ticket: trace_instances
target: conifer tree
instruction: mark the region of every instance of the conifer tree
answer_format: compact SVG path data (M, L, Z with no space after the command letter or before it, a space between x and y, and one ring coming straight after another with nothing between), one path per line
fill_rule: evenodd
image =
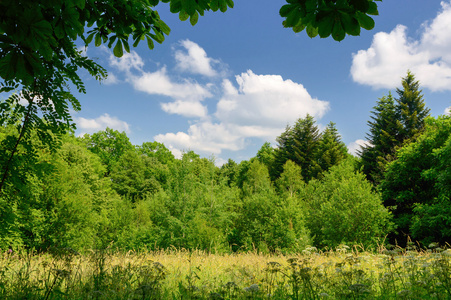
M429 109L425 107L422 92L419 88L419 83L409 70L406 76L402 80L402 89L395 90L400 98L394 99L390 92L388 96L381 97L373 109L371 119L368 123L370 131L367 137L369 145L362 147L360 153L363 170L369 180L375 184L379 184L383 178L383 174L386 164L395 159L395 155L396 149L408 141L412 141L423 130L425 118L429 115Z
M397 116L402 125L398 141L402 142L413 138L424 129L424 119L429 115L430 109L426 108L423 98L422 92L419 88L419 81L415 80L415 76L408 70L407 76L402 79L402 89L397 89L396 91L399 97L396 99L397 105L396 110Z
M298 120L293 127L288 126L285 131L277 138L278 148L275 153L274 166L273 172L271 178L274 180L278 178L283 171L284 164L289 160L291 160L301 167L303 177L306 182L315 177L320 173L321 169L316 160L316 155L320 137L319 130L313 117L307 114L307 116L303 119L298 119Z
M399 145L399 137L402 125L398 119L396 113L395 101L391 93L379 99L373 109L371 119L373 120L368 122L370 129L367 139L369 141L369 145L363 146L360 152L361 162L363 168L363 172L371 182L378 184L382 178L385 164L394 156L395 151L395 147Z
M290 158L300 166L302 170L302 175L306 182L315 177L320 173L321 169L316 159L316 154L318 150L320 135L319 130L313 117L307 114L307 116L303 119L298 120L293 128L294 148Z
M320 167L322 172L329 170L329 168L339 163L343 159L347 157L347 149L346 145L342 142L341 137L333 122L330 122L327 127L323 132L319 141L317 153L317 161Z

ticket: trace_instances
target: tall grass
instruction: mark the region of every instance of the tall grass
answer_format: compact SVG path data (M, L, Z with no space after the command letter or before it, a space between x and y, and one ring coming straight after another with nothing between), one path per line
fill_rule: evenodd
M170 250L138 253L130 251L125 253L111 250L95 251L81 255L70 249L64 249L48 254L20 253L5 253L0 256L0 299L186 299L451 299L451 250L415 251L400 248L384 249L377 253L361 252L345 246L332 251L320 252L312 247L297 255L266 255L251 253L215 255L200 251Z

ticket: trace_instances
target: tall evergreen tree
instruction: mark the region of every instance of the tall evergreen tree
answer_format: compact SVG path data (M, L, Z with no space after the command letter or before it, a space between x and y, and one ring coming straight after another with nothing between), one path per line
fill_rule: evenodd
M319 130L313 117L307 114L307 116L303 119L298 120L293 128L294 149L289 158L298 164L302 168L301 173L306 182L315 177L320 173L321 169L316 159L316 154L318 150L320 135Z
M424 122L425 118L429 115L430 109L425 107L422 92L419 88L419 81L415 80L415 76L408 70L406 77L402 78L402 89L397 89L396 91L399 97L396 99L397 103L396 111L398 118L402 125L402 129L398 140L402 143L402 142L413 138L424 129L425 124Z
M327 171L331 167L338 164L341 160L347 157L347 149L346 145L342 142L341 137L333 122L330 122L326 128L323 132L319 141L317 153L317 161L320 167L322 172Z
M367 177L367 179L377 184L381 181L385 165L394 155L395 151L395 147L399 145L399 137L402 125L398 119L396 112L395 101L390 92L388 95L379 99L373 109L371 119L373 120L368 122L370 129L367 135L368 145L362 147L360 153L363 172Z
M407 141L411 141L423 130L425 118L429 115L429 109L425 107L422 92L419 88L419 82L415 80L414 76L409 70L406 76L402 80L402 89L395 90L400 98L394 99L391 94L380 99L372 112L371 121L367 122L370 128L370 133L366 136L370 144L361 148L360 154L362 161L363 171L369 180L378 185L383 178L383 174L386 164L394 159L395 153L397 148L402 146Z

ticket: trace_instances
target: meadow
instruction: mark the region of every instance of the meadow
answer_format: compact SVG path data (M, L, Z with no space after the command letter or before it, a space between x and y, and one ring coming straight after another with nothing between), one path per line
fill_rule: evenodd
M362 251L355 247L342 246L332 251L319 251L313 246L296 255L281 254L260 254L253 252L234 254L211 254L201 251L172 250L140 252L118 252L111 249L80 254L71 249L62 249L45 254L27 253L4 253L0 258L0 299L209 299L451 299L451 249L445 250L440 248L424 251L416 250L412 245L405 249L395 247L391 249L380 249L374 253Z

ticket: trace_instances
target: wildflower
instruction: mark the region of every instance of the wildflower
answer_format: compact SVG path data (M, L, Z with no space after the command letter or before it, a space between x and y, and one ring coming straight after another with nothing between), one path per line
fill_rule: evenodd
M257 284L253 284L250 286L243 289L247 292L249 292L254 293L259 291L259 285Z

